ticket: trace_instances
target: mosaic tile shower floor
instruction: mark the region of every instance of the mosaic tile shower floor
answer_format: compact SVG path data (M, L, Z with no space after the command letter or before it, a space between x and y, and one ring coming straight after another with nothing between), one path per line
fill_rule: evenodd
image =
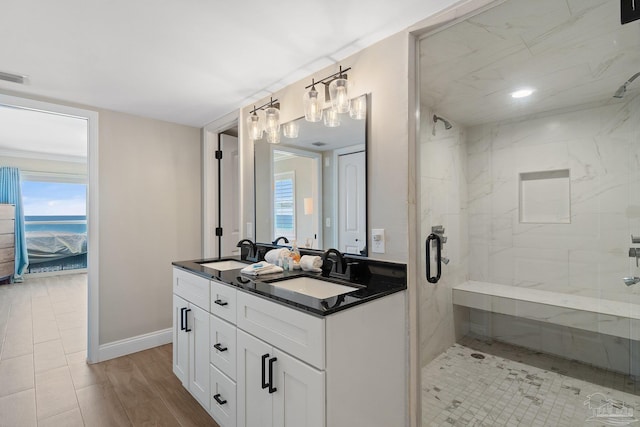
M422 426L575 426L640 425L640 383L626 376L576 362L497 342L466 337L459 343L454 345L422 369ZM477 360L472 354L485 356Z

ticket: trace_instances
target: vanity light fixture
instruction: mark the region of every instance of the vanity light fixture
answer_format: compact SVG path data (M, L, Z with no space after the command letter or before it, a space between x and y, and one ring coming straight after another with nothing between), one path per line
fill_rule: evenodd
M322 120L323 112L323 100L321 100L319 92L315 89L315 81L316 80L312 79L312 85L304 89L311 88L304 93L303 100L305 120L311 122L317 122Z
M366 118L367 112L367 100L366 95L362 95L362 96L355 98L351 100L351 108L349 114L352 119L358 120L362 120Z
M327 127L336 127L340 126L340 116L337 109L333 107L329 107L324 115L324 125Z
M282 125L284 137L292 139L297 138L299 134L299 125L297 121L291 121Z
M277 99L270 98L270 101L259 107L255 107L250 111L250 115L247 119L247 128L250 139L254 140L261 139L264 130L269 134L279 133L280 126L279 109L280 105ZM257 111L264 111L265 118L264 129Z
M327 116L322 111L323 103L318 92L315 88L315 84L325 84L325 90L324 101L331 101L332 108L339 114L350 112L350 103L348 90L349 86L346 72L352 69L350 67L344 70L340 66L339 71L328 76L316 82L312 78L312 84L305 87L305 91L303 99L305 110L305 120L312 122L322 121L323 115ZM336 123L332 118L329 123ZM332 127L339 126L339 119L337 124ZM328 122L325 117L325 124Z
M533 94L534 93L534 89L528 88L524 88L515 91L511 93L511 97L515 99L524 98L529 96Z

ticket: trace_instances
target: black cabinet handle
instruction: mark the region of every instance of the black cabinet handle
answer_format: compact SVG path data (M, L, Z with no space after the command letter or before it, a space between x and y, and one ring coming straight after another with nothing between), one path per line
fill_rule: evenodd
M266 360L269 356L268 352L267 354L262 355L261 360L262 358L261 369L262 385L262 389L269 387L269 385L266 381L266 366L265 364Z
M441 265L442 261L441 252L441 238L437 234L431 233L426 240L426 277L429 283L437 283L441 276ZM436 240L436 275L431 277L430 254L430 244L432 240Z
M219 343L218 343L213 346L216 350L217 350L221 352L227 351L229 349L226 347L221 347L223 346Z
M184 324L184 313L186 309L186 307L184 307L180 309L180 317L181 315L180 324L181 325L180 328L181 330L185 330L186 328Z
M216 401L218 404L223 405L227 403L227 400L223 400L221 399L221 395L218 393L219 394L215 394L213 397Z
M218 299L214 301L214 303L221 306L225 306L229 304L228 303L219 299Z
M192 309L186 309L185 312L185 330L186 332L190 332L193 330L189 328L188 323L188 312L192 311L190 310Z
M272 357L274 358L269 359L269 386L268 384L269 389L269 393L271 394L277 391L277 387L273 387L273 364L277 361L277 357Z

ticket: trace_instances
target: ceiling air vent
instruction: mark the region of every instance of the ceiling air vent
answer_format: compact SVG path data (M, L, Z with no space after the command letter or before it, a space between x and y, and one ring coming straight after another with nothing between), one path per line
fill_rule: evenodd
M24 84L25 78L25 76L9 73L0 71L0 80L8 81L13 83Z
M310 145L313 145L317 147L321 147L327 145L326 143L320 142L315 142Z

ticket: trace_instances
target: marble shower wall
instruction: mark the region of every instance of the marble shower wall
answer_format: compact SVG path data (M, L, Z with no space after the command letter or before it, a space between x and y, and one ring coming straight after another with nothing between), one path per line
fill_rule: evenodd
M464 129L454 123L452 129L446 131L443 122L438 122L436 126L436 136L432 135L433 124L432 119L433 113L423 108L421 127L420 144L418 151L420 158L420 190L421 258L419 292L420 303L419 318L420 325L421 357L423 366L448 348L467 331L456 330L456 325L469 324L455 317L468 316L468 309L454 306L452 300L452 287L468 280L467 178L466 174L467 152ZM431 284L426 280L425 247L424 243L433 225L444 225L447 241L443 246L442 255L450 259L449 265L442 265L442 275L438 284Z
M513 121L475 126L467 129L467 164L469 243L469 279L478 281L551 290L561 288L570 292L587 289L598 292L600 297L618 299L629 293L640 293L640 286L625 287L621 277L640 274L634 260L628 257L628 250L631 245L630 234L640 235L640 95L619 101L612 99L609 105L541 114ZM570 178L570 223L546 224L521 222L519 211L519 173L568 169Z

